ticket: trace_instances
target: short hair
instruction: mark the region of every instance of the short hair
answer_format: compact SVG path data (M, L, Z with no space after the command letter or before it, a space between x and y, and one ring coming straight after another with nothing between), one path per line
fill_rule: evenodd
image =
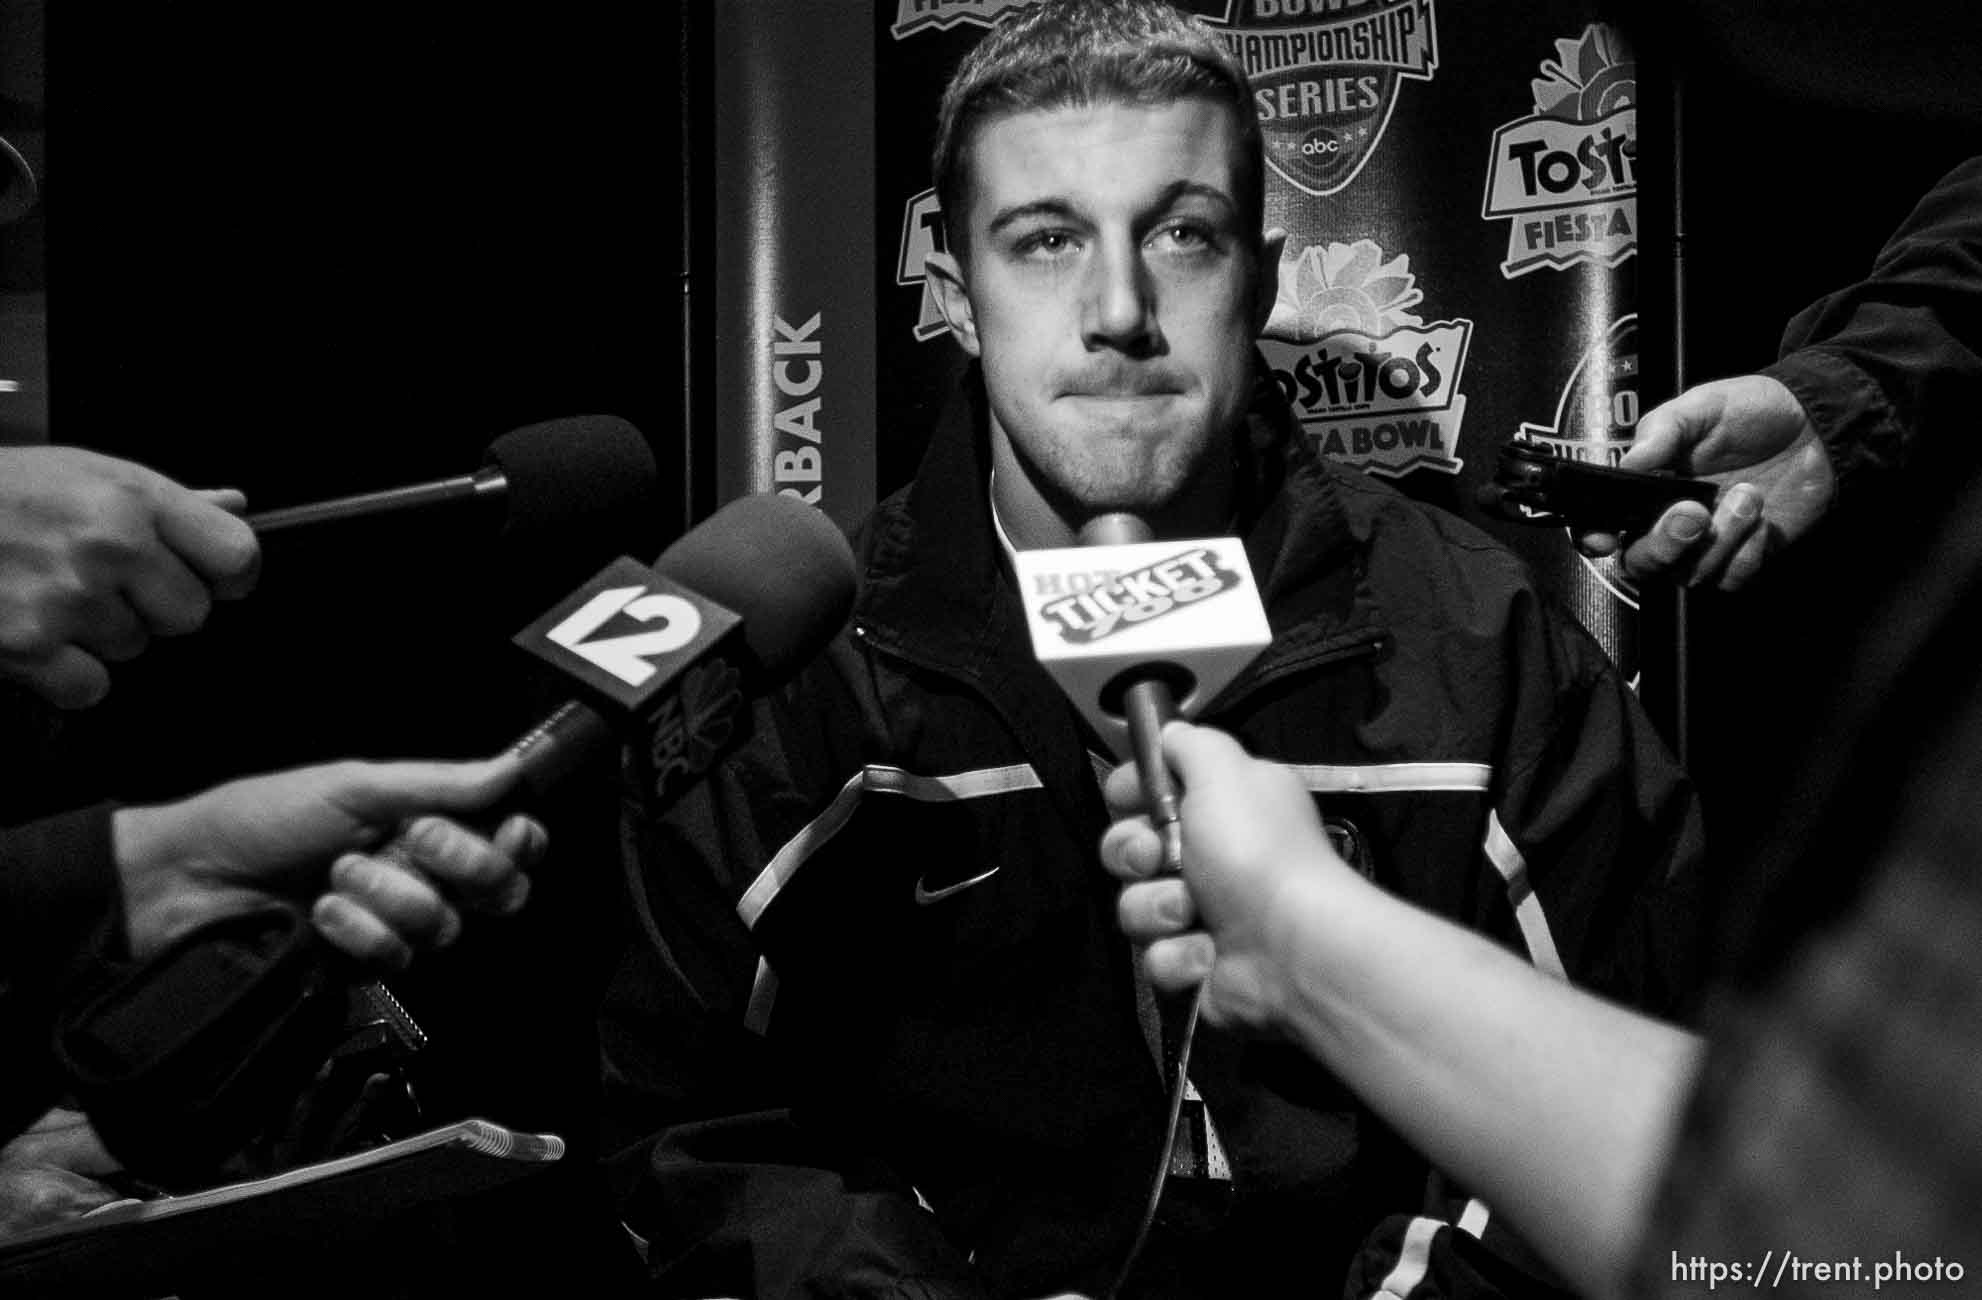
M970 182L968 154L976 130L991 119L1020 113L1111 102L1153 107L1192 97L1207 97L1232 109L1239 132L1240 153L1235 177L1245 237L1257 248L1264 220L1264 154L1249 78L1214 28L1160 0L1044 0L1001 21L964 59L946 87L940 109L932 169L949 249L962 261L967 220L965 200Z

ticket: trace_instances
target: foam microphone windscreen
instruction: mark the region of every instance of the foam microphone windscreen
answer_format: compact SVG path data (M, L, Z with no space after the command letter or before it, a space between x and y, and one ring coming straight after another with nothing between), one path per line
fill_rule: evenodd
M742 616L744 637L768 685L787 678L813 656L843 626L853 600L856 581L855 560L842 534L824 513L791 497L767 493L737 498L719 510L664 551L654 564L655 571L696 591Z
M792 498L767 493L733 500L669 547L650 567L623 556L573 590L515 636L514 643L549 666L561 685L576 695L511 747L524 761L523 785L534 792L552 789L574 768L623 738L631 747L636 785L649 792L652 808L663 808L746 734L748 699L780 685L823 650L844 625L856 594L855 562L846 539L821 512Z
M486 450L485 462L501 470L506 480L505 538L526 537L565 527L578 520L638 519L652 515L658 487L658 470L653 451L642 434L628 422L613 415L588 415L555 419L513 430L494 440Z

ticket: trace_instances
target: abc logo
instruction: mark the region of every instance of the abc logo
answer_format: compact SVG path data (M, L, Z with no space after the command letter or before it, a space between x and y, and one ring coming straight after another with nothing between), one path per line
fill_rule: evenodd
M1308 133L1302 140L1299 146L1299 151L1302 156L1310 158L1327 158L1340 153L1341 143L1333 132L1325 128L1316 128Z

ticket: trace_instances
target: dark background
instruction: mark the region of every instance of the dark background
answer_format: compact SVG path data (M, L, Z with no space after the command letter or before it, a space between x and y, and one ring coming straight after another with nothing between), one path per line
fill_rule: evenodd
M467 473L503 431L561 415L613 412L643 430L663 470L652 518L602 537L578 520L556 537L503 544L488 513L468 508L270 536L256 594L218 609L205 630L120 667L101 707L59 719L9 699L3 798L10 817L83 798L167 799L243 774L337 757L476 757L505 744L560 697L508 638L621 550L650 559L686 525L681 313L679 16L668 6L439 7L155 4L104 13L8 0L0 8L0 130L34 143L43 201L34 215L0 231L11 320L46 315L47 429L12 429L131 458L195 486L238 486L258 509ZM555 1130L574 1142L565 1172L424 1225L439 1257L451 1256L528 1291L536 1280L596 1293L585 1279L626 1244L604 1216L585 1217L596 1062L589 1011L615 946L617 867L611 772L547 811L555 849L521 918L471 925L458 946L390 984L430 1035L422 1095L434 1120L479 1114L522 1128ZM288 1241L268 1253L284 1294L316 1273L356 1267L386 1295L396 1274L359 1250L317 1258ZM225 1267L253 1292L245 1257Z
M1676 84L1683 236L1678 242L1683 300L1683 373L1687 384L1752 371L1776 357L1785 323L1808 304L1867 275L1878 250L1930 185L1962 159L1982 151L1982 94L1972 70L1982 39L1982 13L1948 0L1854 8L1829 0L1692 0L1680 5L1636 5L1650 60ZM1870 493L1765 567L1762 578L1736 594L1696 590L1686 598L1688 766L1702 788L1713 852L1732 871L1780 818L1800 816L1779 798L1803 759L1804 728L1830 705L1826 684L1847 668L1867 607L1891 586L1899 540L1911 516L1903 485L1890 494Z
M240 486L258 509L465 472L501 431L562 414L616 412L644 430L664 468L650 531L625 548L649 555L711 506L696 384L708 353L683 361L683 139L689 140L687 210L711 161L697 151L708 76L699 6L480 7L461 19L419 6L150 5L51 13L44 0L0 0L0 131L41 149L42 207L0 234L8 321L46 319L48 425L40 434L135 459L192 484ZM168 798L244 772L338 756L477 755L509 740L551 697L506 639L625 540L575 537L558 551L506 552L475 519L439 517L270 538L259 593L217 613L207 631L122 669L102 708L52 724L10 701L9 813L79 795ZM1921 191L1976 144L1973 17L1946 6L1696 5L1635 16L1647 59L1681 73L1686 376L1695 381L1763 365L1793 312L1860 274ZM446 1050L439 1105L586 1140L590 1003L614 936L609 806L558 810L556 863L524 921L476 929L456 952L406 981L401 994ZM1826 651L1849 643L1851 599L1883 583L1877 529L1791 557L1752 595L1691 599L1692 759L1714 819L1732 828L1767 814L1766 777L1794 763L1793 732ZM504 1213L557 1220L581 1202L561 1194ZM32 348L34 330L8 330L8 347Z

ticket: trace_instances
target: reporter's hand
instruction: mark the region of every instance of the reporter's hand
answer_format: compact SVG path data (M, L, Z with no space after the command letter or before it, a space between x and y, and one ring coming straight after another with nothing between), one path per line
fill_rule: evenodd
M1724 488L1711 513L1695 502L1671 506L1647 534L1631 540L1622 557L1626 572L1637 578L1662 577L1689 585L1712 583L1731 592L1751 580L1770 554L1805 534L1830 506L1836 494L1835 470L1800 404L1785 386L1769 376L1754 374L1700 384L1653 409L1640 420L1622 468L1637 470L1672 469L1719 482ZM1611 534L1584 534L1576 542L1589 555L1615 554L1621 540Z
M129 660L145 650L151 636L188 634L206 622L213 601L239 598L252 588L258 573L259 547L253 532L236 514L245 502L237 491L196 492L140 465L73 447L0 448L0 676L20 681L60 708L83 708L98 702L109 688L108 663Z
M102 1180L120 1172L121 1165L108 1152L83 1113L55 1107L0 1148L0 1238L71 1219L122 1198L120 1193Z
M1175 721L1163 728L1162 751L1185 788L1182 802L1183 878L1156 876L1162 864L1161 840L1143 809L1137 771L1131 762L1112 772L1103 785L1110 809L1118 818L1101 839L1101 860L1112 873L1128 882L1117 905L1120 924L1130 939L1149 944L1143 959L1152 984L1176 992L1201 983L1201 1012L1214 1024L1276 1030L1288 1003L1287 976L1293 958L1306 946L1297 937L1298 922L1332 889L1360 887L1363 882L1334 852L1307 790L1285 766L1252 758L1224 732Z
M370 965L402 969L417 949L445 947L461 932L461 908L507 914L523 906L530 884L524 872L541 859L548 842L542 826L524 815L510 816L488 837L449 818L490 808L511 788L521 768L508 755L482 762L341 762L233 781L172 805L118 809L113 816L116 856L124 884L127 930L134 956L147 956L196 926L261 905L272 897L310 903L313 925L333 945Z

